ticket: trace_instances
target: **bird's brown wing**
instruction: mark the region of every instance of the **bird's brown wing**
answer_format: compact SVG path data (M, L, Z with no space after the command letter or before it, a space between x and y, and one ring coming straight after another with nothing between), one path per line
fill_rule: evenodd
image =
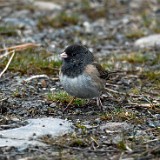
M87 65L84 71L84 73L85 73L91 77L93 81L92 80L93 86L97 87L101 92L104 88L105 83L105 79L100 77L103 75L104 76L104 74L102 74L102 72L101 71L101 75L98 69L97 70L97 66L98 66L100 65L96 65L92 63L92 64ZM99 69L101 68L99 67L98 67Z
M99 77L106 80L109 78L109 72L104 69L101 65L95 62L92 64L95 66L99 73Z

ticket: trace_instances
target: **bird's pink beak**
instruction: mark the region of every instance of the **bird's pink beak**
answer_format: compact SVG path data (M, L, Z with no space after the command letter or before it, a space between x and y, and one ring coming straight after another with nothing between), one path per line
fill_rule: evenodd
M69 56L64 52L60 54L60 57L63 58L67 58Z

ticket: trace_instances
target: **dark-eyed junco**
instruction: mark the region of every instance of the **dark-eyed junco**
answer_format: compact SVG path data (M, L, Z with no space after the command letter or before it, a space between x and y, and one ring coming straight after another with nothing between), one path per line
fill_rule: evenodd
M94 57L92 53L88 50L88 48L82 45L78 44L73 44L65 49L63 53L60 54L61 58L62 58L63 62L60 73L60 81L65 91L74 97L88 99L97 97L97 105L101 107L101 110L103 105L102 104L100 98L101 95L105 85L105 81L108 77L108 72L104 70L101 66L95 62L94 61Z

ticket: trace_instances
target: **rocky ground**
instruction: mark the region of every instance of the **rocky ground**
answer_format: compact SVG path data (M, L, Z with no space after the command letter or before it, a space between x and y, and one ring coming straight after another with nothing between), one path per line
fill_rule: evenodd
M21 46L19 50L14 46L15 54L10 64L5 73L0 76L0 131L19 127L25 125L22 121L32 118L56 117L70 120L74 126L74 132L63 135L55 138L51 135L39 137L39 140L47 145L41 146L30 145L25 147L0 147L0 160L24 159L22 160L49 159L66 159L70 160L74 159L108 159L115 160L119 159L128 160L139 160L160 159L160 27L160 0L115 0L111 1L107 0L74 0L63 1L52 0L48 1L12 0L7 1L0 0L0 74L13 54L13 46L30 43L26 48ZM104 105L104 112L100 111L93 99L89 104L85 100L77 99L75 100L69 110L63 111L71 97L64 92L59 82L58 77L59 68L61 64L58 54L62 52L66 46L74 43L81 43L88 46L95 56L97 60L106 70L113 71L122 71L110 77L106 84L106 93L101 97ZM36 75L42 75L38 77L33 77Z

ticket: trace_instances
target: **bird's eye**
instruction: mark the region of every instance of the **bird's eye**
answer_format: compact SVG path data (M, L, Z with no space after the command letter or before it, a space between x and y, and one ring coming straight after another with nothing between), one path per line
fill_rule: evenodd
M73 51L72 56L75 56L77 54L74 52Z

